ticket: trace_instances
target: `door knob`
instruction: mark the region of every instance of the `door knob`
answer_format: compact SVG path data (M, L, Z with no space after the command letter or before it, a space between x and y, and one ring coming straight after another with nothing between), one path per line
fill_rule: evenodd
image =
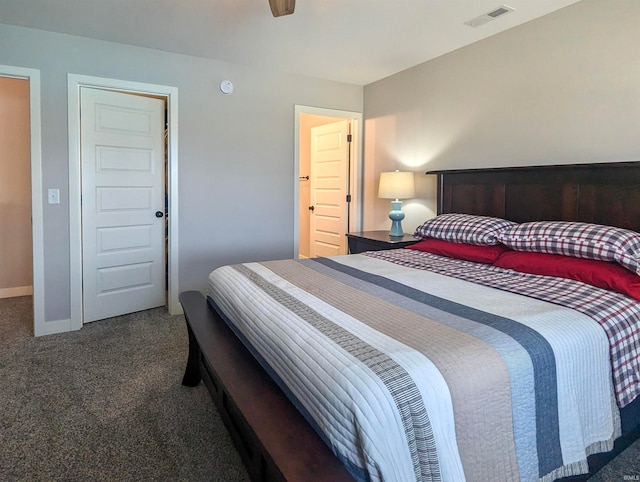
M161 211L157 211L156 210L155 215L158 218L162 218L164 215L165 214Z
M313 212L315 209L315 207L313 206L309 206L309 207L308 209Z

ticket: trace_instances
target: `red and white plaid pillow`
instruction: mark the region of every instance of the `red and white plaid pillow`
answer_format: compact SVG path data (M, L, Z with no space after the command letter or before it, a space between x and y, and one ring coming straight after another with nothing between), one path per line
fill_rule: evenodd
M579 222L551 221L541 221L518 224L498 233L497 238L501 243L514 250L564 255L573 257L615 262L640 275L640 234L633 231L615 227Z
M495 245L499 244L497 234L504 229L517 225L514 222L499 218L494 217L455 213L449 213L440 215L426 221L415 230L414 237L419 239L432 238L453 242L480 245Z

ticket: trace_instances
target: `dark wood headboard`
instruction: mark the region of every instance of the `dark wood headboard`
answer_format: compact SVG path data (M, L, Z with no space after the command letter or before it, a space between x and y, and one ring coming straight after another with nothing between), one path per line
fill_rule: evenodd
M438 176L438 214L456 212L500 217L518 222L537 220L555 220L578 221L609 225L640 231L640 162L614 162L608 163L457 170L440 170L426 172Z

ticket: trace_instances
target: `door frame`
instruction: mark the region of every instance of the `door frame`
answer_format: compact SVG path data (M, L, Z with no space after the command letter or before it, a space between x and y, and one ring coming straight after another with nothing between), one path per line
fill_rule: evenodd
M48 334L45 319L44 268L44 242L42 176L41 109L41 94L40 71L36 69L0 65L0 76L9 78L26 79L29 83L30 137L30 150L32 221L32 258L33 280L33 325L34 337Z
M306 114L352 120L351 129L352 138L351 149L352 156L349 176L350 182L349 191L351 195L351 202L349 206L349 219L352 225L347 227L347 231L361 231L362 221L362 201L363 185L362 181L363 163L363 116L362 112L349 111L300 105L295 104L294 109L294 199L294 236L293 257L299 260L299 208L300 186L299 177L300 151L300 116Z
M80 88L84 87L106 89L128 93L159 96L165 98L167 111L167 156L168 160L166 186L167 184L169 238L168 243L168 308L170 314L182 314L182 309L178 299L179 289L179 280L178 257L179 251L178 232L178 88L168 86L73 74L68 74L69 169L70 250L70 270L71 330L78 330L84 325L82 279L81 173L80 163Z

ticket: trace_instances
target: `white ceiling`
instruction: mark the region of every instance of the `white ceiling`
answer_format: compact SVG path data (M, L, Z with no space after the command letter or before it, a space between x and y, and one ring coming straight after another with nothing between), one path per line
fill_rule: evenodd
M359 85L367 84L569 5L581 0L506 0L506 4L516 10L477 28L468 27L464 22L502 6L501 0L297 0L295 14L273 19L267 0L0 0L0 23L11 24L208 58Z

